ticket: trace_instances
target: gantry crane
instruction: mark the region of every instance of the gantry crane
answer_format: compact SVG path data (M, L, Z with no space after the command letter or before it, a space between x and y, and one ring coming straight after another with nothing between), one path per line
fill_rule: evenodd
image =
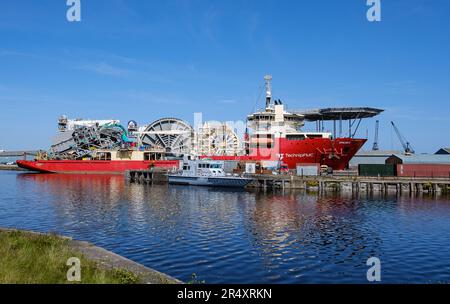
M376 120L375 130L375 134L373 146L372 150L375 151L379 150L378 142L379 132L379 120Z

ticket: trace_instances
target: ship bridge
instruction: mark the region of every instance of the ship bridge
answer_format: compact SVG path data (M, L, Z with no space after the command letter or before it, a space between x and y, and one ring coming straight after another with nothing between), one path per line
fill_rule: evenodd
M343 129L343 121L348 121L348 131L349 137L354 137L358 129L362 119L375 117L384 111L383 109L372 108L368 107L347 107L343 108L328 108L308 110L298 111L292 111L292 112L303 116L306 121L312 122L316 122L316 128L318 132L324 131L324 121L333 121L334 131L333 129L335 139L337 136L342 137ZM337 130L336 123L339 123L339 130Z

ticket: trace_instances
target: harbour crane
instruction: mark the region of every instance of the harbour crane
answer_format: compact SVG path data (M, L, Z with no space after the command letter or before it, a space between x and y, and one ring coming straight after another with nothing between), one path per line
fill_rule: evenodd
M379 125L379 120L376 120L375 131L375 136L372 150L374 151L378 151L379 149L378 143Z
M391 123L396 133L399 140L403 147L405 155L414 154L415 152L408 141L406 139L400 132L399 130L393 121L391 121Z

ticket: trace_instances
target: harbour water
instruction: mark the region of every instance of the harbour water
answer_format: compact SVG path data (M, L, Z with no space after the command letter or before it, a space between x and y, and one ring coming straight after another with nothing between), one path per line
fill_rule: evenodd
M184 281L189 281L194 272L199 280L208 283L367 283L366 274L369 267L365 263L370 256L381 259L383 283L450 283L450 201L448 197L431 196L361 195L357 197L351 194L319 194L300 191L270 192L164 185L146 186L126 183L122 176L51 175L14 172L0 172L0 226L45 232L54 232L90 242Z

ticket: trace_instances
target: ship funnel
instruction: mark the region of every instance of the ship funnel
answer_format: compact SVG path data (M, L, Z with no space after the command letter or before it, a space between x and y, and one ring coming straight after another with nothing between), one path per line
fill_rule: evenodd
M266 93L266 108L268 108L271 102L272 95L271 88L271 83L272 77L271 75L267 75L263 78L265 79Z

